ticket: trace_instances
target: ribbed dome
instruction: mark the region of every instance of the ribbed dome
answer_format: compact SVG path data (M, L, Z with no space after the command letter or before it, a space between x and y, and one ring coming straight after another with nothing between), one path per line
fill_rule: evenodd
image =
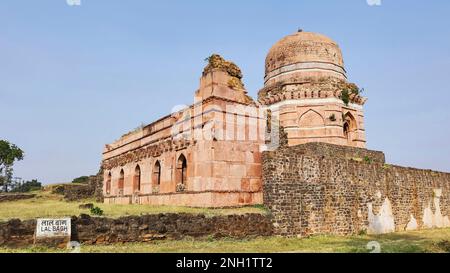
M340 49L336 42L325 36L317 33L299 31L282 39L271 48L266 58L265 77L266 86L275 83L289 79L303 79L310 78L335 77L341 79L346 80L346 74L342 54Z

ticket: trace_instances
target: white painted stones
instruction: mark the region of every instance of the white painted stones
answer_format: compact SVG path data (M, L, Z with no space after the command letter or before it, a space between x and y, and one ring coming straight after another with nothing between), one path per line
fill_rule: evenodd
M411 213L410 218L411 218L405 229L407 231L411 231L416 230L418 229L418 225L417 221Z
M394 217L392 211L392 207L390 202L388 198L386 198L378 214L376 216L373 212L373 207L372 203L368 203L368 215L369 225L367 230L369 234L382 234L395 232L395 226Z
M450 227L450 223L449 218L448 216L443 216L441 212L440 201L440 199L442 195L442 189L434 189L433 192L433 199L432 201L435 209L434 213L431 207L431 201L428 205L424 210L423 217L423 226L426 228L439 228Z

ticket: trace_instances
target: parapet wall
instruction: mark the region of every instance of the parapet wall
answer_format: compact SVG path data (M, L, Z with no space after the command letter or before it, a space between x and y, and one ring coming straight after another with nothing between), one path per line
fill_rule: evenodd
M13 193L2 193L4 194L0 194L0 203L2 202L19 201L17 200L31 199L35 197L35 194L31 194Z
M450 174L438 172L388 165L384 163L384 153L362 149L341 147L328 144L313 143L291 147L283 147L276 151L263 153L263 169L264 203L272 211L275 234L291 236L296 235L307 236L317 234L330 234L345 235L366 232L374 234L438 227L450 227Z

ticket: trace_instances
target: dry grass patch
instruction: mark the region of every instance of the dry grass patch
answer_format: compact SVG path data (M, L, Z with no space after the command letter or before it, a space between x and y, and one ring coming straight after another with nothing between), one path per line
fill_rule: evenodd
M66 202L61 195L53 194L48 191L35 192L36 197L32 199L0 203L0 221L4 221L15 218L18 218L23 220L47 217L60 217L78 215L84 213L89 214L89 210L85 210L79 209L79 205L83 203L92 203L96 206L100 207L104 212L104 217L118 218L122 216L167 213L180 213L203 214L207 216L238 214L255 213L267 213L263 207L255 206L236 208L213 209L205 208L192 208L186 207L164 206L134 205L121 205L97 203L93 200L85 200L78 202Z

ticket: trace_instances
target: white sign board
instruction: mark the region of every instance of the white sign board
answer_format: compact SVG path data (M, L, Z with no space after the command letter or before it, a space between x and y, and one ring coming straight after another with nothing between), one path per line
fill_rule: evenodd
M62 218L60 219L39 219L37 220L36 231L36 236L37 238L48 237L70 237L71 235L71 219L69 218Z

